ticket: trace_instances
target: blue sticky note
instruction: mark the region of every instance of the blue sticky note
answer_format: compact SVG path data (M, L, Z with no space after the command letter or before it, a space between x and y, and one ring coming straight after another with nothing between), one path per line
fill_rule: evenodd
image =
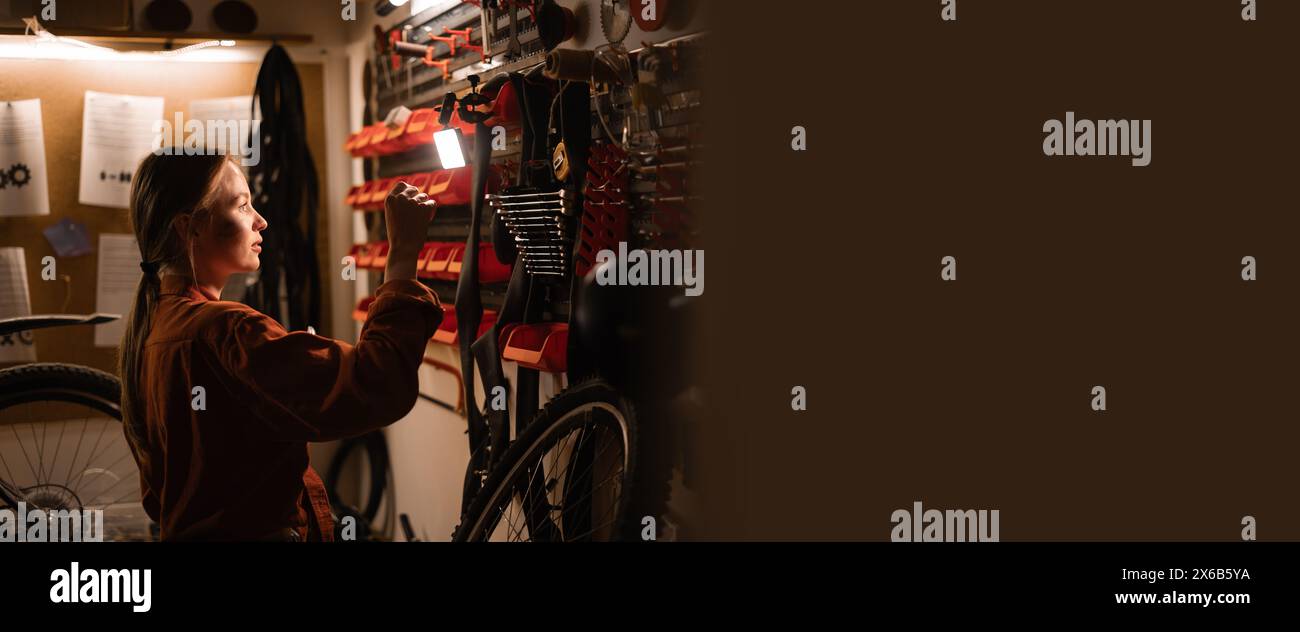
M87 230L84 224L65 218L59 222L50 226L42 231L59 257L70 257L79 256L91 253L93 249L90 243Z

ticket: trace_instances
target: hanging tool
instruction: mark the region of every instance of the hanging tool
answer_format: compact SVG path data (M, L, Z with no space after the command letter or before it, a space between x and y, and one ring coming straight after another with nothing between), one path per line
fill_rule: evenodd
M470 43L470 37L472 33L472 27L458 30L444 27L444 33L451 35L454 48L455 38L459 37L463 40L461 44L461 48L479 53L481 61L487 61L483 45L479 44L478 45Z
M394 54L391 68L389 63L384 62L383 57L390 54L392 45L388 34L376 24L373 28L374 39L373 44L375 55L379 57L379 61L378 65L383 67L384 71L383 75L386 85L390 91L394 89L394 80L392 74L392 68L396 68L396 60Z
M600 0L600 14L602 31L607 41L612 44L620 43L627 37L632 21L629 4L630 0Z
M550 51L557 47L560 43L573 37L577 29L577 20L572 10L560 6L553 0L544 0L539 10L535 12L534 19L540 37L546 50Z
M518 28L516 14L517 8L513 2L507 2L506 9L508 13L509 27L509 31L508 54L510 58L515 59L522 57L522 48L518 38Z
M405 84L406 88L406 100L409 101L412 99L412 75L411 64L405 64L406 76L406 80ZM403 28L401 37L403 41L408 40L408 33L413 28L411 25L407 25Z

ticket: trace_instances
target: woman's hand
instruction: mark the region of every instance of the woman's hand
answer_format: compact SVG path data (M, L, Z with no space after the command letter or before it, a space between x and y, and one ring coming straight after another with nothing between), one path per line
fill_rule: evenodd
M419 255L422 250L429 222L433 214L435 202L412 185L399 181L390 192L385 203L389 249L385 280L396 279L416 279L416 266Z

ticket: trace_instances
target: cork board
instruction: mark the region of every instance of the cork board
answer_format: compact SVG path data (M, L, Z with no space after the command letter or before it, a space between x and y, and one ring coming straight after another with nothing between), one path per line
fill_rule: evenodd
M127 210L78 204L84 94L86 90L149 96L164 96L164 117L170 121L193 100L252 94L259 63L115 62L90 62L53 60L5 61L5 72L0 75L0 100L41 99L51 214L45 216L0 218L0 246L24 247L33 313L93 313L96 303L97 253L57 260L58 275L72 277L67 285L62 280L44 281L40 278L41 258L55 254L41 231L66 217L85 224L97 249L99 233L129 233ZM38 361L75 363L114 372L116 348L95 348L90 327L46 329L34 333ZM319 182L326 183L322 67L318 64L301 64L297 67L303 87L309 146L316 163ZM328 234L322 194L322 209L318 215L319 235ZM329 309L323 310L322 331L330 331ZM322 304L329 305L328 285L322 286ZM317 256L321 266L327 260L323 252Z

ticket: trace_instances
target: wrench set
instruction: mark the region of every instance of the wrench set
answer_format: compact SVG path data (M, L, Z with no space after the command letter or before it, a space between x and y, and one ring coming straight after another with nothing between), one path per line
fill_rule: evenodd
M572 225L576 210L571 195L565 189L547 190L534 187L513 187L485 196L498 222L502 222L513 239L526 271L535 276L548 276L565 277L569 271L569 253L572 248Z

